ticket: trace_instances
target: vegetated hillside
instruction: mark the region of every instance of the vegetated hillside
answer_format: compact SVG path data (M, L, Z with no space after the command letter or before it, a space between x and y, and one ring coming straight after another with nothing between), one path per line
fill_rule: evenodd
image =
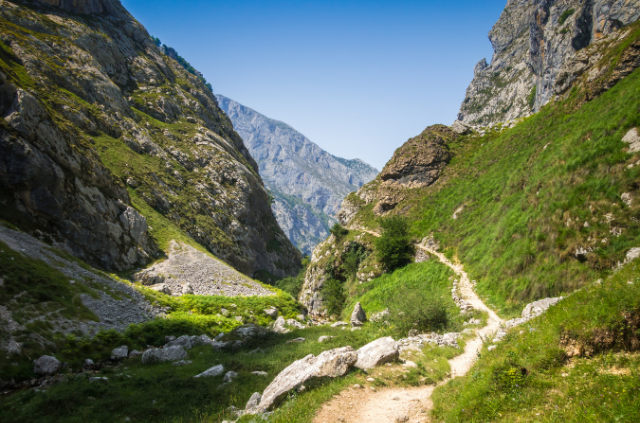
M287 124L269 118L249 108L221 95L216 95L221 107L227 114L233 123L234 127L257 162L263 179L274 200L272 207L280 226L295 245L305 254L310 254L316 244L328 236L330 227L336 223L336 214L343 198L374 178L379 171L359 159L348 160L334 156L326 152Z
M377 230L377 217L400 214L410 217L415 240L432 235L450 257L456 255L478 282L477 291L504 316L515 316L529 301L571 292L605 275L623 260L627 251L640 244L638 174L637 145L623 142L622 138L639 123L637 110L640 105L637 70L605 91L610 84L604 77L585 85L577 78L567 98L549 104L538 113L511 129L490 131L484 137L474 133L460 135L445 126L433 126L398 150L376 179L345 199L340 214L342 224L353 229L362 227ZM599 58L584 74L611 76L634 55L640 34L639 25L635 24L612 35L599 51ZM305 281L305 297L320 300L326 264L320 260L309 267ZM419 187L412 187L409 181L428 174L427 169L441 169L437 177ZM595 93L605 93L589 102L584 93L601 82ZM414 161L425 157L425 166L417 167ZM322 259L325 253L319 249L313 255ZM369 259L362 262L363 267L371 263Z
M636 1L602 0L583 1L579 0L509 0L503 12L488 35L494 50L490 65L484 58L475 67L473 80L468 88L458 116L459 121L475 126L485 126L502 122L509 122L529 115L539 110L556 96L565 93L569 85L564 83L573 75L562 72L564 65L586 47L624 26L634 22L640 17L640 3Z
M2 116L0 131L0 216L86 261L106 269L123 270L149 263L175 239L203 247L250 277L262 270L281 277L297 273L302 257L284 235L271 211L267 192L258 173L258 167L203 80L163 53L146 31L116 0L88 0L76 2L9 2L0 3L0 112Z

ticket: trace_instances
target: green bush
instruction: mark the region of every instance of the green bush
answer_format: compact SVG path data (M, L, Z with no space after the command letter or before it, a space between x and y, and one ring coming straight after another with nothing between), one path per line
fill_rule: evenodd
M564 24L564 23L569 17L575 13L575 9L571 8L562 13L558 20L558 22L560 25Z
M339 316L343 309L346 299L344 284L340 281L336 279L328 279L325 283L321 291L323 299L323 303L329 314Z
M534 85L530 93L527 98L527 101L530 108L533 109L535 104L537 92L537 87L538 86Z
M340 267L341 272L344 278L347 280L354 278L359 268L361 262L369 255L369 251L360 243L352 241L348 245L346 251L342 256L342 263Z
M406 218L398 216L394 216L387 218L382 218L378 221L383 231L381 236L375 240L376 251L379 257L380 262L385 266L387 270L391 271L410 263L415 253L415 249L408 231L409 227L409 223Z
M335 223L331 229L330 228L330 233L334 235L336 238L340 238L347 235L349 233L348 229L344 228L340 223Z
M437 292L433 289L425 289L425 287L402 287L399 291L389 298L386 305L391 311L391 315L390 322L402 333L406 333L412 329L416 329L421 333L425 333L441 331L445 330L450 324L447 302L443 295Z
M288 277L281 279L274 284L279 289L288 293L295 298L298 298L300 292L304 283L304 276L305 272L303 269L297 276L293 277Z

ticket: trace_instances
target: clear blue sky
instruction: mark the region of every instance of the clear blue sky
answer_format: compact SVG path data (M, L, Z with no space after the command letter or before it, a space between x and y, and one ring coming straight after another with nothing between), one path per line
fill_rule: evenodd
M385 1L326 0L322 1L246 0L208 1L150 0L122 0L123 4L151 33L176 50L208 79L215 92L231 98L269 117L286 122L332 154L347 158L360 158L381 169L396 148L429 125L436 123L450 124L454 121L477 62L485 56L490 61L492 50L487 35L506 4L506 0L409 1L405 0Z

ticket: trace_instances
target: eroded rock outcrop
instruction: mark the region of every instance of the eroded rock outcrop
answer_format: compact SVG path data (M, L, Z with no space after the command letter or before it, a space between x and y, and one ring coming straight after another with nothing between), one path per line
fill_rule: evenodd
M111 270L125 270L154 260L158 252L144 213L158 213L233 267L251 277L259 269L278 276L294 275L299 269L301 257L278 226L255 161L202 78L190 72L160 49L144 28L115 0L42 0L38 2L0 2L0 36L6 52L0 78L0 113L5 123L0 130L0 217L45 234L53 244L94 265Z
M473 81L468 88L458 116L459 121L476 126L484 126L511 121L531 114L553 99L558 92L568 89L572 75L586 68L587 57L575 54L622 27L638 20L640 16L640 5L639 1L603 0L582 1L578 0L561 1L557 0L509 0L501 16L488 35L495 52L489 65L484 58L475 66ZM564 66L572 61L570 68Z

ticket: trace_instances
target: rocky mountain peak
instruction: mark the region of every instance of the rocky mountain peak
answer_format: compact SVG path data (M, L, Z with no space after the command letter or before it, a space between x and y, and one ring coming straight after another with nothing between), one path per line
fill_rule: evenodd
M119 18L131 18L130 14L124 8L118 0L34 0L37 2L60 8L68 12L79 14L95 14L102 15L107 14Z
M512 121L537 111L555 97L554 85L563 66L581 50L624 26L634 22L640 17L640 1L606 0L509 0L503 12L488 35L494 51L490 65L483 59L475 67L473 80L468 88L458 116L459 120L469 125L486 126Z

